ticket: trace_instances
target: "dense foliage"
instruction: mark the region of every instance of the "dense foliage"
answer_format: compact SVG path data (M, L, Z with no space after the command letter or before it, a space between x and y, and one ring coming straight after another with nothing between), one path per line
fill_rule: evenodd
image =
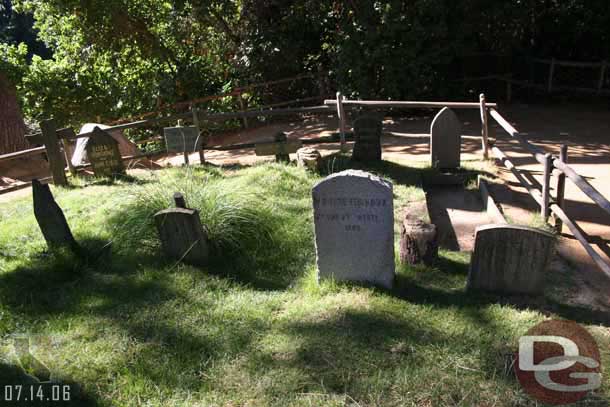
M333 86L352 96L390 98L458 96L448 80L465 74L463 56L475 54L509 55L515 63L524 55L582 60L600 60L610 56L610 14L606 2L601 0L585 1L520 0L500 1L467 0L458 2L446 0L360 0L321 2L310 0L185 0L173 1L139 0L78 1L74 0L14 0L13 10L9 0L3 0L0 36L1 69L9 71L20 93L26 114L34 118L52 115L63 123L91 120L99 115L107 119L153 110L160 105L221 92L243 83L276 79L306 72L325 73ZM32 17L40 40L53 52L52 59L44 55L44 49L25 34L34 32L26 24ZM18 48L18 43L27 43L30 49ZM495 70L494 63L482 69Z

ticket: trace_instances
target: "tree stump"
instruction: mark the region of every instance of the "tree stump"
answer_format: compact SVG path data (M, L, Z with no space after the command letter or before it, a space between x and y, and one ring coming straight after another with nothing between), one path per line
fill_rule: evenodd
M297 159L297 166L305 168L315 172L319 171L321 168L322 157L319 151L310 147L304 147L296 151Z
M438 257L437 231L435 225L427 223L417 219L412 219L407 216L403 222L401 229L400 248L400 263L412 265L423 263L426 265L432 265Z

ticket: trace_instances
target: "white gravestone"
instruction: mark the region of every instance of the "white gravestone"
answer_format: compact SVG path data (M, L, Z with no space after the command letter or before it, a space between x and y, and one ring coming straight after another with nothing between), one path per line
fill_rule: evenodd
M347 170L330 176L316 184L312 189L318 274L318 278L333 278L337 280L363 282L391 289L395 274L394 251L394 238L393 187L391 183L366 172L355 170Z

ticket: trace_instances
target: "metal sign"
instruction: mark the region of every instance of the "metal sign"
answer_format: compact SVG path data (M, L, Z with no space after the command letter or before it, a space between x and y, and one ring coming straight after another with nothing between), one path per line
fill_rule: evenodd
M164 128L164 134L167 151L170 152L187 153L199 151L201 150L202 146L203 137L200 137L198 128L194 126L183 126L179 127L174 127Z

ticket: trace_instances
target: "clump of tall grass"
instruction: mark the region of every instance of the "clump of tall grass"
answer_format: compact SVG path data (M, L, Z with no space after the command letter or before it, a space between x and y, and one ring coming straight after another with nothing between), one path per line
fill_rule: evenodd
M272 210L255 192L247 189L237 190L226 189L219 172L199 171L188 168L164 171L162 177L154 177L153 181L144 185L131 188L127 196L121 197L124 202L118 214L112 220L115 238L123 250L157 249L159 244L154 223L153 215L158 211L174 206L173 194L178 191L185 196L188 207L199 210L201 222L207 232L212 248L212 255L221 256L236 252L245 252L254 253L262 246L270 244L273 240L274 222Z

